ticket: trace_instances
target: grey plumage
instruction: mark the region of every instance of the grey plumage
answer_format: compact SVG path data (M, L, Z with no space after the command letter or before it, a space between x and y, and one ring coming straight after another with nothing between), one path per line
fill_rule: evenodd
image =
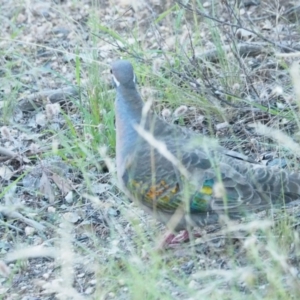
M143 102L135 86L135 77L131 63L123 60L112 63L112 73L117 93L115 104L116 114L116 156L118 177L124 189L146 209L154 213L162 221L167 223L173 214L180 208L183 213L176 225L176 229L183 229L188 225L199 225L216 223L220 214L225 214L232 218L237 218L249 212L262 210L276 205L280 205L298 199L300 192L300 174L277 168L272 168L249 162L245 156L225 149L206 138L193 132L166 123L154 114L150 112L142 116ZM154 137L154 141L163 142L166 146L168 151L188 174L183 174L179 166L168 158L153 145L137 132L137 126L140 126ZM216 191L216 186L220 187L220 191Z

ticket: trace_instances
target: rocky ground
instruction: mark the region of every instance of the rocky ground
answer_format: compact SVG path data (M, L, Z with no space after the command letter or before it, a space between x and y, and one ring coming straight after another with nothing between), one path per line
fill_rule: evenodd
M299 297L299 211L297 202L287 208L256 214L248 219L209 228L201 228L201 239L158 254L153 249L165 228L133 204L120 192L115 178L114 155L115 140L113 103L114 95L109 72L111 61L122 57L134 63L143 99L154 101L153 109L167 121L216 138L227 148L243 152L259 163L281 168L299 169L299 70L297 60L300 48L298 19L300 11L298 1L183 1L68 1L1 1L0 58L0 182L1 188L0 299L184 299L263 299L290 299Z

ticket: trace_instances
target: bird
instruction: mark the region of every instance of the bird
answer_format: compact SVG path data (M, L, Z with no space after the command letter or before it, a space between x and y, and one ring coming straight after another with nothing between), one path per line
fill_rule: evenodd
M136 78L132 63L126 60L118 60L111 63L111 75L116 90L115 107L116 139L116 161L117 177L122 190L134 201L160 221L168 226L170 235L166 238L166 242L171 244L176 232L183 231L185 239L188 228L200 227L205 225L218 224L222 215L232 219L238 219L250 213L277 207L298 199L300 194L300 174L276 167L269 167L255 162L240 153L224 148L210 138L178 125L168 123L153 112L142 99L137 87ZM174 243L179 242L174 238Z

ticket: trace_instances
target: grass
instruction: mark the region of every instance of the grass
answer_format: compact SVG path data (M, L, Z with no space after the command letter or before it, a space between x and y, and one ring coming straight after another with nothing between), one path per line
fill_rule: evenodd
M131 60L134 66L143 98L154 100L154 109L159 115L165 107L173 113L181 104L192 108L178 119L172 116L176 123L218 138L221 144L235 149L248 150L256 157L264 153L273 151L279 154L296 155L297 147L287 138L286 127L280 125L279 120L284 117L298 129L298 109L292 103L285 109L276 108L276 100L263 103L253 90L260 73L246 65L252 58L234 53L236 38L231 31L227 31L212 20L199 15L195 9L206 12L198 2L193 1L193 13L177 4L166 7L159 13L147 19L146 25L130 24L130 10L123 9L107 23L99 21L99 6L94 2L86 24L95 35L92 40L72 48L75 58L65 65L72 78L62 76L62 67L51 65L51 59L36 61L35 56L25 53L27 59L15 58L21 44L38 49L44 45L26 43L22 39L22 27L14 27L9 31L16 49L2 52L1 69L5 70L2 79L7 90L2 95L1 125L7 125L12 132L10 139L2 139L6 146L22 153L30 148L21 137L23 132L40 134L39 138L34 140L44 151L30 155L26 167L36 167L40 163L48 175L55 198L54 204L47 202L47 196L37 199L23 192L22 182L23 172L18 169L19 163L9 165L17 174L8 182L2 182L2 189L14 183L19 183L15 194L24 215L44 222L47 228L46 232L15 236L3 223L2 239L12 244L8 249L3 246L3 259L22 245L22 249L44 244L54 251L50 259L46 259L43 251L35 251L33 259L8 260L11 272L7 280L2 280L2 288L18 298L21 289L13 281L19 274L25 295L50 295L54 293L58 299L121 299L246 299L290 299L300 297L298 277L299 237L297 226L297 211L276 211L268 216L255 215L245 222L228 222L218 232L208 233L204 229L202 238L174 250L158 253L152 250L165 229L128 200L118 189L113 160L115 155L114 92L109 84L108 61L121 57ZM71 82L81 88L79 97L71 99L72 105L61 110L59 119L48 119L46 127L26 127L34 119L37 111L25 112L17 121L13 118L19 96L25 91L37 89L34 80L25 83L21 75L29 73L35 65L42 66L49 64L53 67L51 75L43 77L42 88L49 87L44 81ZM73 201L66 201L66 193L51 181L52 173L45 167L44 160L54 154L73 169L65 175L73 189ZM216 48L216 59L211 61L196 57L195 49L207 50L208 42ZM260 115L266 118L265 124L274 130L259 135L246 124L261 120ZM110 53L103 59L96 50L99 45L103 47L112 44ZM216 125L226 121L230 124L229 130L216 130ZM64 220L70 215L74 217L79 216L79 220L72 225ZM57 51L56 47L46 45L57 55L65 55L69 51ZM224 51L224 45L232 44L233 54ZM174 43L168 45L165 40L174 35ZM241 131L232 124L242 120ZM123 19L128 26L118 27L118 21ZM204 115L204 123L196 123L199 115ZM80 7L80 3L73 0L72 9ZM61 125L56 130L50 127L54 122ZM233 14L229 14L232 23L236 22ZM250 139L256 140L252 150ZM291 164L298 166L294 156ZM58 7L56 12L66 16ZM18 227L26 226L19 220ZM215 17L222 13L216 10ZM157 47L150 48L156 42ZM15 136L13 130L19 131Z

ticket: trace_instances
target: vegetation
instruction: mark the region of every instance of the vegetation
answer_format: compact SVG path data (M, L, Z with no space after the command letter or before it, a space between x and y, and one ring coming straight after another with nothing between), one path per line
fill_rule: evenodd
M287 208L254 214L242 220L196 230L202 234L200 238L161 253L154 249L166 228L129 201L119 189L114 164L115 151L114 102L115 95L109 72L111 61L121 58L129 59L134 65L141 93L145 101L153 101L153 109L167 121L217 139L221 145L248 155L260 163L299 171L299 71L297 61L299 46L299 6L294 6L292 1L267 0L255 5L253 1L160 1L85 1L1 1L0 66L1 85L0 94L0 158L1 212L4 217L1 221L1 272L0 299L24 299L29 296L45 299L202 299L296 299L300 296L299 281L299 208L296 203Z

